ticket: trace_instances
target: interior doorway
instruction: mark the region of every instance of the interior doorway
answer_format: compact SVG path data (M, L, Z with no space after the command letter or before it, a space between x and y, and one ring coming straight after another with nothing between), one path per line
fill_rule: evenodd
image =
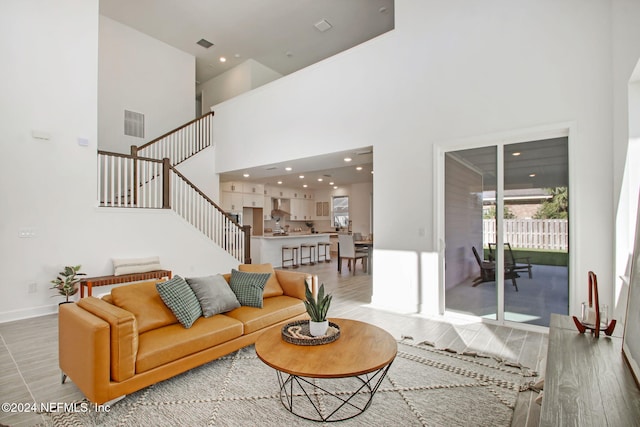
M481 317L490 320L549 326L550 313L569 314L569 210L568 137L560 137L526 142L498 144L462 150L453 150L445 153L444 176L444 219L445 247L444 258L445 272L444 277L445 311Z

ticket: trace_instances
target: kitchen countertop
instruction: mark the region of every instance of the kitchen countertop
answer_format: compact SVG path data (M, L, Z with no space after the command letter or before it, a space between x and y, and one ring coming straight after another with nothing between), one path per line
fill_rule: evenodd
M298 238L321 237L330 235L326 233L290 233L286 235L278 235L266 234L262 236L252 236L252 238L273 239L285 239Z

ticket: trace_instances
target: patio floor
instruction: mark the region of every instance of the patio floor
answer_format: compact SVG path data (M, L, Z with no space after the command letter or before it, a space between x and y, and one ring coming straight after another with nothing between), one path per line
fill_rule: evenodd
M533 265L532 272L533 277L529 279L527 273L520 273L520 277L516 279L519 291L517 293L510 280L505 281L505 320L542 326L549 326L551 313L568 314L568 268L560 266ZM497 319L497 294L495 282L484 282L472 288L474 276L446 291L445 302L447 311L479 316L490 319Z

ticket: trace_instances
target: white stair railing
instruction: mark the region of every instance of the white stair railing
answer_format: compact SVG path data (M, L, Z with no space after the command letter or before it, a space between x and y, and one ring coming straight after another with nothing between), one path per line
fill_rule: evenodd
M251 263L250 250L250 226L240 226L192 183L171 165L169 159L158 160L102 151L98 151L98 199L100 207L145 208L158 208L171 209L239 261L243 263Z

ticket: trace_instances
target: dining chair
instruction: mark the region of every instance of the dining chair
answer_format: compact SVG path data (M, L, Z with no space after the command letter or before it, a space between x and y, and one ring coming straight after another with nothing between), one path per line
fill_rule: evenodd
M367 272L367 263L365 263L365 258L368 258L368 252L356 251L353 235L343 234L338 234L339 251L340 257L338 261L338 271L341 272L342 264L342 260L346 258L348 262L348 267L355 275L356 263L358 259L362 259L363 271ZM351 266L353 260L353 271Z

